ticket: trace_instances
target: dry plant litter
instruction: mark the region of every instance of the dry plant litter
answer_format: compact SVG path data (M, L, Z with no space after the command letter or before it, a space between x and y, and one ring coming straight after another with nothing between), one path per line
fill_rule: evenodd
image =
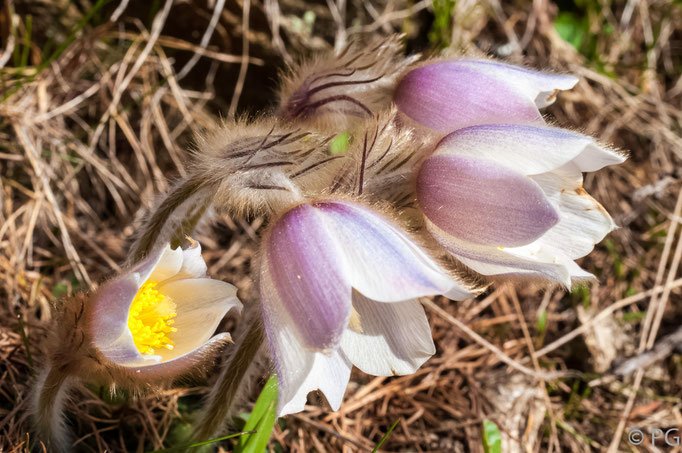
M415 375L389 378L354 373L341 410L331 413L322 403L278 423L269 446L270 451L371 451L395 420L400 422L382 446L382 451L483 452L482 431L484 420L495 422L502 436L502 451L656 451L649 441L636 448L623 436L631 429L682 427L681 289L682 229L682 6L673 0L568 1L353 1L301 2L297 0L174 1L150 2L4 0L0 14L0 389L0 452L27 451L29 425L26 418L33 369L41 360L41 341L56 301L120 270L140 218L177 175L183 175L195 131L213 129L220 117L251 116L274 109L277 74L286 64L330 47L341 48L353 35L405 32L408 51L493 55L513 62L580 75L579 86L563 94L549 112L556 125L575 128L631 152L630 161L587 178L584 186L611 212L619 226L581 265L598 276L599 285L574 289L497 286L478 299L457 303L439 299L425 301L438 351ZM95 387L82 388L70 404L71 421L83 451L148 451L177 445L211 380L211 375L190 390L182 385L147 399L110 398ZM243 301L253 297L254 289L247 275L262 219L215 216L199 229L211 276L235 283Z

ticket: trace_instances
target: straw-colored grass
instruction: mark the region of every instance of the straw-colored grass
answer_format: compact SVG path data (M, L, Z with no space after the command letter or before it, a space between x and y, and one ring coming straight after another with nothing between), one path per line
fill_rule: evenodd
M631 153L628 163L589 175L584 186L610 211L621 228L606 238L580 265L597 275L599 284L573 290L498 286L476 299L458 303L437 299L425 302L439 352L412 376L385 378L354 372L341 409L332 413L323 402L279 422L270 444L271 451L371 451L394 421L401 420L381 448L385 451L482 451L481 430L484 419L492 420L503 434L503 452L632 451L624 435L634 426L644 429L682 427L682 364L680 352L682 226L682 10L675 0L575 2L471 0L315 2L280 0L120 2L116 1L4 0L0 13L0 452L24 451L29 440L27 415L33 370L42 362L41 340L50 324L52 304L60 297L88 287L117 271L125 260L139 217L185 168L194 131L213 127L221 117L266 112L274 108L277 72L286 64L317 50L339 47L357 33L387 34L404 31L410 51L489 54L528 66L571 72L583 78L574 90L564 93L548 113L557 125L582 130ZM69 405L69 419L83 451L144 451L173 446L185 433L211 378L191 388L175 388L150 399L107 398L95 387L82 387ZM197 237L205 248L212 275L238 285L242 299L255 297L248 271L263 220L216 217L202 227Z

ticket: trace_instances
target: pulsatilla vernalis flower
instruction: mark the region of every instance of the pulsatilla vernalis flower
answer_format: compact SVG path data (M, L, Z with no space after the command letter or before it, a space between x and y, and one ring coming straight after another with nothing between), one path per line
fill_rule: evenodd
M559 91L572 88L579 80L574 76L543 73L490 60L459 59L429 63L408 71L398 83L394 93L394 101L401 112L418 124L438 133L448 133L456 129L479 124L510 123L533 124L544 124L543 118L538 110L553 103Z
M222 333L212 336L218 324L229 310L241 310L241 304L236 297L236 289L233 285L206 277L206 263L201 256L201 249L198 243L193 243L189 249L172 249L168 246L155 252L126 273L110 281L99 290L88 312L88 325L93 345L103 357L118 366L138 373L168 375L178 374L200 361L205 354L217 345L230 340L230 333Z
M278 411L280 415L303 410L308 392L320 389L335 410L339 407L348 382L352 364L368 374L379 375L411 374L435 351L428 323L418 297L441 294L459 300L470 297L470 291L445 273L427 254L387 219L368 208L349 201L320 201L296 205L276 220L264 238L260 267L259 286L266 331L281 387Z
M595 171L605 166L623 162L626 158L618 152L597 145L592 138L569 131L541 126L492 124L464 128L447 135L437 146L434 154L426 159L419 171L417 182L417 198L424 214L427 229L452 255L477 272L489 275L522 275L549 278L569 286L572 280L590 278L573 260L587 254L615 225L608 212L582 188L582 172Z
M190 249L172 249L168 246L158 249L129 270L115 277L92 293L80 293L64 302L54 319L58 328L52 330L48 348L48 366L37 381L38 388L32 407L33 418L39 438L54 452L71 451L68 429L63 419L64 396L72 385L80 379L115 388L124 388L136 393L153 390L155 386L198 370L227 342L231 341L229 333L213 334L221 320L228 311L241 309L241 304L235 296L237 290L230 284L208 278L206 265L202 258L199 243L192 242Z

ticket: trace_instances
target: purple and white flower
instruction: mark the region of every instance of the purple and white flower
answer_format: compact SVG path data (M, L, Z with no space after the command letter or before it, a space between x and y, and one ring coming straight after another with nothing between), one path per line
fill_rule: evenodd
M490 60L470 59L459 59L432 63L408 71L399 82L394 92L394 102L402 113L419 125L441 134L445 134L457 129L480 124L512 123L525 124L545 124L539 110L553 103L559 90L571 89L579 81L575 76L543 73Z
M459 129L442 139L433 154L424 161L417 178L417 197L424 215L427 229L439 243L464 264L484 275L518 275L552 279L570 287L572 281L593 277L573 261L589 253L604 236L616 227L606 210L584 190L582 172L595 171L605 166L623 162L626 158L616 151L599 146L592 138L570 131L543 126L504 124L488 124Z
M352 365L372 375L399 375L412 373L435 352L428 322L418 297L440 294L459 300L473 296L470 291L447 274L416 244L384 217L361 205L345 201L321 201L294 206L278 218L264 237L259 275L259 288L266 331L280 384L279 416L303 410L308 392L321 390L334 410L339 407L348 382Z
M231 284L206 277L207 267L201 256L201 247L194 241L191 247L185 250L166 247L157 250L127 272L114 278L99 289L88 308L89 334L94 348L107 360L129 372L152 377L165 377L177 375L189 370L215 348L231 340L229 333L213 334L222 318L231 310L241 311L241 304L236 297L236 288Z

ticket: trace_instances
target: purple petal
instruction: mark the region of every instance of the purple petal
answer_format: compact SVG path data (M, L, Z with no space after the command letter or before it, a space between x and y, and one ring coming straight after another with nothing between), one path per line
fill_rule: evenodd
M265 243L265 252L261 265L260 288L264 309L276 317L274 308L279 305L284 306L294 322L303 343L312 349L325 350L336 346L349 319L351 307L351 289L341 272L339 248L328 230L319 211L310 205L303 204L293 208L276 221Z
M122 336L124 332L128 330L127 326L128 316L131 304L143 282L139 273L135 272L122 275L108 282L99 288L96 293L89 311L89 325L93 339L97 347L101 349L107 349Z
M510 122L521 123L543 123L542 118L533 100L504 81L493 75L485 74L474 68L458 62L441 62L417 68L407 73L399 83L394 94L394 100L400 111L417 122L435 131L443 133L473 125Z
M419 172L417 186L418 200L426 217L444 231L460 239L477 244L504 247L518 246L530 243L558 222L559 217L540 187L530 179L508 168L490 161L450 155L436 155L426 159Z
M127 325L130 307L134 298L140 288L153 272L159 263L170 249L169 247L159 247L128 271L107 282L98 289L88 310L89 327L93 341L97 347L101 351L113 361L118 363L127 362L143 362L144 358L135 347ZM154 355L156 361L160 359Z
M449 293L452 297L460 300L472 297L472 293L451 278L423 251L408 237L380 215L357 204L336 201L315 203L315 207L322 212L326 223L343 256L343 275L352 286L364 295L374 300L385 302L397 302L418 297Z

